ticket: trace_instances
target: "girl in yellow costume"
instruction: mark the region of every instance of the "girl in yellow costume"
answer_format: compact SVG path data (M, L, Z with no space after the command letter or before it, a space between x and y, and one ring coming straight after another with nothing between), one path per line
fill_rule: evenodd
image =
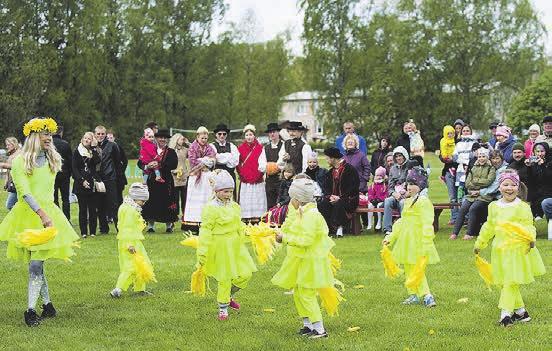
M427 177L423 169L416 168L410 171L406 181L408 198L405 202L401 217L393 226L392 233L387 235L383 241L383 245L393 245L392 253L396 262L403 265L406 277L408 281L417 264L419 265L423 257L427 258L427 263L432 264L438 263L440 259L433 241L435 235L433 226L434 212L433 206L429 198L419 193L428 186ZM424 271L419 284L417 288L407 287L409 295L402 303L406 305L419 304L422 297L425 307L436 307L436 302L430 291Z
M202 211L197 254L197 267L205 269L206 275L212 277L218 282L217 295L217 300L219 307L218 319L223 321L228 319L228 307L239 311L240 306L233 297L236 292L246 287L252 275L257 269L249 252L245 245L245 225L241 220L240 206L233 201L234 180L226 170L217 170L211 180L214 187L214 198L205 205Z
M151 295L145 290L147 282L140 278L140 274L138 274L135 261L136 255L140 255L140 259L143 259L143 263L153 272L152 266L146 251L142 243L144 237L142 233L146 225L141 215L142 207L149 198L148 186L140 183L133 183L129 190L129 197L125 198L118 211L118 235L117 233L120 273L115 288L111 291L110 295L115 298L121 297L122 291L126 291L132 283L135 291L145 295ZM150 278L154 280L153 273Z
M315 181L305 178L295 178L289 189L291 200L290 205L293 215L287 217L276 240L287 245L287 255L280 269L272 279L272 283L285 289L293 289L294 302L299 315L303 318L303 327L299 334L314 338L327 337L328 335L324 327L320 307L317 300L317 293L318 289L333 287L335 281L328 256L331 249L335 244L328 236L328 228L325 220L318 211L314 198Z
M0 225L0 241L8 241L7 258L29 262L28 308L23 315L27 326L37 326L41 319L55 317L56 311L50 299L48 287L43 268L44 262L49 259L60 259L67 260L74 255L73 246L79 238L62 212L53 202L54 185L56 174L61 168L62 161L52 142L52 134L56 132L58 126L52 118L34 118L24 125L24 134L26 138L21 154L13 160L11 174L18 194L19 200L6 216ZM22 240L25 236L29 237L30 230L34 230L35 238L40 238L40 230L45 228L52 228L41 233L49 232L49 237L36 241ZM43 311L40 318L35 309L39 296L43 299Z
M536 230L533 224L533 216L529 205L518 198L520 179L515 170L508 170L500 174L499 181L499 189L503 197L489 205L487 222L483 226L474 247L474 253L479 254L480 250L485 248L493 239L491 257L493 283L502 287L498 308L502 309L499 324L506 327L517 321L526 323L532 319L527 312L518 285L533 283L534 277L545 274L545 268L538 250L535 246L536 236Z

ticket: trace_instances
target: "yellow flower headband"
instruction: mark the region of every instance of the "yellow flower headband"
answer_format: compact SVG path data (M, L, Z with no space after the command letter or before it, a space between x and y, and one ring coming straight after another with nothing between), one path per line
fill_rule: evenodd
M52 118L34 118L27 122L24 126L23 133L26 138L32 132L48 132L53 134L57 131L58 127L56 121Z

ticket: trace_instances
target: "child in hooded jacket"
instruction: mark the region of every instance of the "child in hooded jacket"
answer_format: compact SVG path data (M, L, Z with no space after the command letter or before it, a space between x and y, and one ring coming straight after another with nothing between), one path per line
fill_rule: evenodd
M385 199L387 198L388 190L387 182L386 169L380 166L376 169L373 183L368 188L367 194L369 203L368 204L368 208L372 209L375 208L383 208ZM377 216L378 220L374 228L379 231L382 227L382 219L383 213L378 211ZM374 214L370 212L368 215L368 224L367 229L371 229L373 222L373 216Z

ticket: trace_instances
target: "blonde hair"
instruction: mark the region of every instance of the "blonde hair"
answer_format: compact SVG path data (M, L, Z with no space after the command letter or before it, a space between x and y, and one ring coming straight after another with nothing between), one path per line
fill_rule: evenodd
M102 131L106 132L107 135L107 130L105 126L101 125L99 125L95 127L95 131Z
M178 141L180 138L184 138L184 136L180 133L175 133L170 139L168 145L169 148L176 150L178 146Z
M81 138L81 144L82 142L82 141L84 138L85 137L88 135L89 136L93 139L95 139L95 134L93 132L89 131L87 132L85 132Z
M280 175L280 179L283 180L285 180L286 179L284 175L285 172L292 173L292 175L291 179L293 179L296 174L295 173L295 169L292 163L286 163L286 164L282 170Z
M5 139L5 143L9 144L14 146L14 150L13 153L17 152L21 147L17 139L18 138L12 137L8 137Z
M343 145L344 149L347 149L346 145L348 140L351 139L353 139L355 142L355 146L358 150L359 146L359 139L356 135L352 134L347 134L349 135L346 135L343 141Z
M26 175L32 175L34 169L37 165L36 160L38 154L41 149L40 133L31 133L25 140L22 150L21 155L24 161L24 167ZM49 149L45 150L45 154L49 165L49 167L52 173L56 173L60 171L62 163L62 159L60 155L57 151L52 143Z
M197 129L196 134L196 135L203 134L208 134L209 132L207 128L203 126L201 126Z
M247 131L251 131L254 134L256 134L256 129L254 125L250 124L246 125L243 129L243 131L244 135Z

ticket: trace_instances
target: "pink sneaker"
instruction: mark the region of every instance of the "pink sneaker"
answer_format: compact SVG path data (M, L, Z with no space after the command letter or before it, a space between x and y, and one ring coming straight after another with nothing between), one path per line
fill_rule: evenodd
M219 311L218 318L219 321L226 321L228 318L228 313L225 311Z
M457 239L457 235L453 234L451 234L449 238L451 240L456 240Z
M229 305L229 307L233 309L234 310L239 310L240 308L240 304L238 303L233 299L231 299Z

